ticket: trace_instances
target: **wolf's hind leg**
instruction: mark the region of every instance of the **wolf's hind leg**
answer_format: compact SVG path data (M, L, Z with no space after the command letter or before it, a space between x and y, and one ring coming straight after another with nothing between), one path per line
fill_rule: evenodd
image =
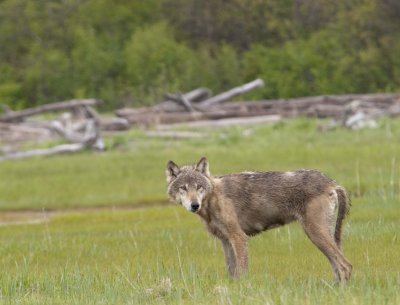
M307 205L305 214L301 220L301 223L307 235L314 244L320 249L330 262L334 273L336 282L344 283L350 279L352 268L351 263L347 260L338 246L335 242L332 230L332 211L330 199L324 196L321 196L314 199Z

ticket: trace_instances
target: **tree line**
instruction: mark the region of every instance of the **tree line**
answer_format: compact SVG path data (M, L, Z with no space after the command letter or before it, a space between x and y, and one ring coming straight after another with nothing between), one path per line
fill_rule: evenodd
M8 105L15 109L68 99L93 97L105 100L104 109L151 104L160 101L165 92L188 91L196 87L205 86L219 92L256 78L263 78L266 83L265 88L251 94L250 98L264 99L329 94L400 91L400 2L396 0L282 0L133 0L78 0L54 1L0 0L0 105Z

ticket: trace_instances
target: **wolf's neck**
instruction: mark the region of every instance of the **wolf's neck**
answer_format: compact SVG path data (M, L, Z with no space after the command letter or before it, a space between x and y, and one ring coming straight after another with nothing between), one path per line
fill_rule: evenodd
M215 208L218 204L218 196L219 190L221 186L221 179L219 178L210 177L212 187L211 190L207 196L203 199L202 206L198 214L200 216L205 220L209 218L209 214L211 210L215 209Z

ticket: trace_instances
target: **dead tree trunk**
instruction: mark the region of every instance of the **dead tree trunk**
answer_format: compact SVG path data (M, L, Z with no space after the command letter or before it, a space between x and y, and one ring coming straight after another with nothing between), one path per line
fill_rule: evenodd
M83 100L74 100L49 104L44 105L19 111L9 112L4 115L0 117L0 122L16 122L20 121L25 118L47 112L56 111L68 110L75 109L81 107L96 106L102 103L101 101L94 99L85 99Z
M212 95L212 93L210 89L206 88L198 88L191 91L184 94L183 93L184 98L188 100L193 103L197 103L207 99L211 97Z
M97 112L92 108L88 106L84 106L83 113L84 111L84 121L74 125L68 116L65 120L57 121L53 121L52 126L53 130L63 137L68 141L75 143L80 143L89 148L90 147L100 150L104 150L105 146L100 134L100 122L101 120Z
M115 113L118 117L127 117L145 113L156 113L165 112L169 113L182 112L186 112L188 109L193 108L193 110L199 110L199 105L201 101L210 97L212 93L208 88L198 88L182 95L182 99L183 98L191 104L189 105L184 101L180 98L173 94L166 94L165 97L166 100L156 105L148 107L132 108L124 108L116 110Z
M273 124L278 122L282 120L281 116L277 115L264 115L266 116L243 117L236 117L222 118L218 120L206 120L192 121L184 123L176 123L165 125L160 125L156 128L159 130L167 130L171 129L184 127L193 128L223 128L236 126L240 126L261 124L265 125L266 124Z
M174 95L170 94L166 94L166 98L168 98L168 100L171 100L180 104L189 112L194 112L196 111L192 104L190 100L181 93L179 92Z
M217 95L210 98L201 102L199 105L200 107L205 108L211 107L216 105L227 101L237 96L242 95L256 89L260 88L264 86L264 81L261 79L256 79L256 80L238 87L233 88L230 90Z
M85 149L86 147L84 143L74 143L72 144L66 144L47 149L42 149L32 150L24 152L18 152L10 154L4 156L0 156L0 161L14 160L23 159L41 156L49 156L59 154L73 153L81 151Z

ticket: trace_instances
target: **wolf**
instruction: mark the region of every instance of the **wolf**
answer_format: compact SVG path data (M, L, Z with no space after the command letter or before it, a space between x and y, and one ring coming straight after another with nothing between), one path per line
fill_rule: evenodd
M179 167L175 162L169 161L166 168L167 192L170 198L201 218L205 224L209 232L221 241L225 256L226 265L231 276L236 279L248 270L248 238L261 232L287 224L296 220L300 222L307 236L327 258L331 264L336 283L345 283L351 278L352 266L341 250L341 236L343 220L349 211L350 201L345 189L333 180L316 170L303 170L283 172L272 171L268 172L245 172L214 177L210 174L208 158L202 157L197 164Z

